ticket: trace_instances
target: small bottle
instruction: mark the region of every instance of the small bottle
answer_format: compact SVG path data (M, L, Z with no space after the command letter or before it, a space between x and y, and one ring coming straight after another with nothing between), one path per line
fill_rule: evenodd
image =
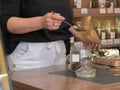
M114 3L115 1L115 6L116 8L120 8L120 0L115 0Z
M107 39L110 39L111 27L111 20L106 20L106 23L105 28L107 32Z
M120 0L117 0L118 5L117 6L119 9L120 7Z
M106 0L99 0L99 7L101 8L105 8L105 6Z
M101 33L101 29L102 25L101 26L101 21L100 20L96 22L96 27L95 25L96 29L95 29L99 37L100 37Z
M92 0L92 6L91 4L92 8L98 8L99 6L98 0Z
M76 0L71 0L71 4L72 8L75 8L76 6Z
M110 0L111 4L110 8L114 8L115 6L115 1L114 0Z
M105 4L105 8L109 8L113 5L111 1L111 0L106 0Z
M77 8L81 8L82 6L82 0L76 0L76 4Z
M115 26L116 32L116 38L120 38L120 21L116 22L116 28Z
M104 25L101 29L101 40L106 40L107 38L107 33L105 28Z
M116 35L115 37L115 28L113 24L111 27L110 35L110 39L115 39Z

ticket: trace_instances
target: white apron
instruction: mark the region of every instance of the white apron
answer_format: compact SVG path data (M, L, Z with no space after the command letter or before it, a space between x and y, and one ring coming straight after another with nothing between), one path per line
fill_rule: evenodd
M66 50L65 46L64 41L55 41L53 42L37 43L24 42L20 42L16 48L11 54L6 57L8 57L9 67L10 71L16 71L21 70L32 69L36 68L45 67L57 65L64 65L66 61Z

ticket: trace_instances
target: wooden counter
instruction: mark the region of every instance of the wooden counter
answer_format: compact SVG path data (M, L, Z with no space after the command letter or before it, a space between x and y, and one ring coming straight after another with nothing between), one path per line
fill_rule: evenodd
M48 72L62 71L66 69L64 66L57 66L57 67L41 68L39 69L27 70L15 72L12 73L12 77L14 88L14 90L120 90L120 82L118 83L111 84L105 85L100 84L87 81L82 80L75 78L67 77L60 75L51 74Z

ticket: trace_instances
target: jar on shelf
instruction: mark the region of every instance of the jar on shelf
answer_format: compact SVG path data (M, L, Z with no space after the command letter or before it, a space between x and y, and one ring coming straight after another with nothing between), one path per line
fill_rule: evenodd
M71 0L71 4L72 8L76 7L76 0Z
M110 20L106 20L105 24L105 28L107 32L107 39L110 39L111 27L112 21Z
M111 26L110 39L115 39L116 36L115 27L114 25Z
M99 8L99 5L98 0L93 0L91 1L92 5L91 4L92 8Z
M116 24L116 28L115 26L116 30L116 38L120 38L120 21L117 21Z
M120 8L120 0L114 0L115 6L115 8Z
M96 22L95 29L99 37L100 37L101 33L101 29L102 25L101 24L101 20L97 21Z
M105 8L105 6L106 0L99 0L99 7L101 8Z
M75 0L75 3L77 8L81 8L82 6L82 0Z
M111 0L106 0L105 3L105 8L110 8L111 7L112 8L114 4Z
M104 26L102 26L101 29L101 35L100 36L101 40L106 40L107 38L107 32Z

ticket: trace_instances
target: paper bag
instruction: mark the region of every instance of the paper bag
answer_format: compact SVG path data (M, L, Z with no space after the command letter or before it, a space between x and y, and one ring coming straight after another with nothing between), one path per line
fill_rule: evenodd
M101 41L95 30L91 27L87 27L86 29L85 27L86 31L82 32L78 32L78 36L81 41L84 42L90 42L94 43L101 44Z

